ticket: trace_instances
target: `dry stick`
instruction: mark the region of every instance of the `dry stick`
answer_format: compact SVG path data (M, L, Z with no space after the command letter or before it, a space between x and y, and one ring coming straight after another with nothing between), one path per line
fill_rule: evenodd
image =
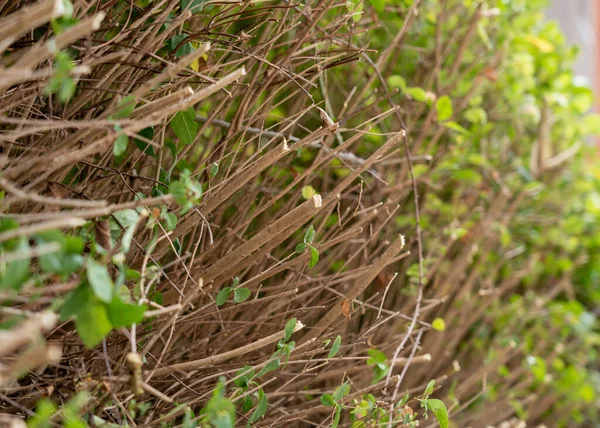
M205 270L199 273L206 283L216 279L228 269L238 264L258 249L278 235L285 231L294 229L305 222L315 214L321 207L321 196L315 194L312 198L280 218L268 225L253 237L220 259ZM166 304L172 303L177 296L174 290L168 290L163 297Z
M244 185L261 172L294 150L302 146L319 137L329 131L321 129L319 129L290 148L285 141L283 145L270 151L264 156L248 167L232 176L215 194L207 196L198 208L202 216L206 216L221 204L228 199ZM194 218L189 218L177 227L174 232L174 238L179 237L188 232L194 225Z
M9 216L15 218L19 223L30 222L64 218L66 216L74 216L81 219L88 219L108 215L115 212L144 206L148 207L154 205L163 204L171 202L173 198L172 195L164 195L157 197L144 199L140 199L120 204L115 204L100 208L85 210L66 211L57 213L47 213L31 214L20 217L18 215L10 214Z
M52 57L65 47L99 29L102 22L105 16L105 12L101 12L89 18L85 19L71 27L67 28L64 32L53 38L45 42L40 42L31 48L21 58L12 66L19 69L32 69L42 62Z
M162 72L132 92L135 97L141 97L163 81L176 77L179 72L183 70L194 61L198 59L205 54L211 49L210 43L205 43L197 49L182 58L176 63L168 67Z
M285 330L283 330L249 344L233 350L225 352L221 354L208 357L201 359L173 365L154 370L154 376L162 376L173 373L178 371L182 372L196 370L204 367L216 365L226 361L246 354L261 348L265 346L276 342L284 337ZM293 331L296 332L302 329L305 326L298 320Z
M39 314L25 321L15 329L11 330L6 330L0 331L0 342L3 346L0 346L0 357L7 355L21 346L37 338L43 332L52 329L58 320L58 316L51 312L47 311Z
M0 186L1 186L8 191L13 194L16 199L28 200L48 205L54 205L70 207L90 208L95 207L103 207L107 205L107 201L92 201L69 199L65 199L41 196L36 194L23 191L6 179L0 177Z
M0 19L0 52L2 52L15 40L27 32L44 24L57 17L61 16L65 12L63 4L63 0L44 0L28 7L24 7L9 15Z
M294 143L301 141L301 138L290 135L286 135L282 132L268 130L264 130L260 128L252 127L246 127L242 129L249 134L261 135L268 138L278 137L282 138L286 138L289 142ZM340 160L348 162L355 165L360 165L365 162L365 159L359 157L351 152L346 151L342 151L335 154ZM327 154L333 152L334 149L332 149L322 144L321 140L314 140L308 145L311 147L321 149ZM231 127L230 123L223 120L215 119L209 123L227 129ZM208 121L208 118L201 116L196 116L196 121L202 122L204 123ZM376 173L373 171L368 171L372 174Z
M220 259L203 272L201 276L205 278L207 282L216 278L229 268L236 265L274 237L289 229L295 228L302 224L315 215L322 205L321 195L314 195L312 198L288 213L279 219L271 223L253 237Z
M8 169L4 174L9 178L15 178L26 172L36 172L42 168L45 170L50 169L55 170L78 161L86 157L102 152L121 135L128 135L136 133L149 126L156 125L172 114L196 104L205 98L217 92L246 74L245 70L242 66L241 68L229 74L222 78L217 82L191 95L172 105L160 110L129 126L117 132L112 133L85 147L76 151L68 150L63 152L51 160L49 166L47 162L41 165L39 159L34 159L33 162L25 162L14 168Z
M48 230L60 228L72 228L81 226L85 224L85 220L80 218L66 217L68 218L61 218L40 223L25 227L21 227L9 230L0 234L0 243L23 236L28 236L35 233Z
M347 299L353 300L359 297L379 274L392 258L393 258L401 251L405 244L404 236L400 235L385 251L360 278L356 280L354 285L346 294ZM343 315L341 305L336 303L317 323L308 333L303 336L299 343L303 343L311 339L316 338L328 328L334 322Z

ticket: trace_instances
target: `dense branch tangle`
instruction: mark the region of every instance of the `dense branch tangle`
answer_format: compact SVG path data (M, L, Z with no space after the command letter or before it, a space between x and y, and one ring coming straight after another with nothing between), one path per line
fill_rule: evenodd
M177 420L182 411L172 412L175 401L199 410L210 397L219 376L225 376L230 394L236 372L247 364L258 371L268 364L287 321L295 317L305 325L284 369L256 380L270 400L261 427L294 423L318 426L331 418L331 408L321 405L318 398L347 380L352 388L346 404L371 392L386 409L406 391L417 397L431 378L443 382L444 392L456 380L453 398L461 405L480 395L483 382L501 366L517 367L523 348L501 351L491 367L481 368L482 354L460 346L478 322L487 326L486 309L510 295L532 268L532 261L500 260L494 269L486 269L488 256L502 248L491 227L509 227L525 198L523 193L512 193L490 177L475 186L457 185L446 177L445 159L460 157L461 147L452 130L437 123L434 105L387 86L391 75L402 73L407 87L422 87L425 98L454 94L460 76L474 74L473 85L452 98L457 115L486 84L486 73L500 61L474 34L483 6L468 8L458 1L404 2L386 7L398 20L385 23L393 41L386 45L361 33L381 24L371 8L355 23L352 7L329 0L301 3L199 2L74 1L74 15L80 21L56 36L50 23L60 15L60 1L44 0L26 7L17 2L0 11L0 50L4 52L0 71L1 187L7 192L0 212L30 227L3 236L8 240L22 233L62 227L65 233L99 237L103 220L111 223L117 244L123 235L114 215L126 209L144 209L156 226L149 230L146 216L135 226L131 247L121 260L140 274L124 282L134 300L151 305L147 318L133 327L115 329L97 350L87 350L77 338L73 322L62 324L48 335L48 340L63 347L61 363L2 391L15 402L32 409L38 383L60 388L61 379L78 381L88 372L92 382L110 381L112 390L99 388L99 399L88 402L88 411L115 423L128 418L110 408L127 409L136 385L143 387L151 409L135 423L153 426ZM17 313L28 317L50 308L53 295L64 297L86 277L83 270L63 279L47 276L40 300L31 299L32 284L13 296ZM58 64L57 53L70 47L77 89L66 103L43 92ZM168 189L186 171L203 186L203 197L185 212ZM452 416L473 426L500 422L512 413L509 399L501 399L489 416L454 406ZM250 293L248 301L217 305L214 299L237 278ZM372 367L365 364L371 347L387 354L389 375L373 383ZM320 261L309 270L310 251L295 251L311 224ZM448 340L430 328L434 318L443 317L454 332ZM185 125L194 131L183 140L173 121L186 110L192 118ZM534 382L515 368L504 385L530 386ZM341 351L328 361L324 341L341 336ZM119 243L102 256L115 280L117 271L110 258L121 251ZM143 370L125 366L137 352L145 358ZM540 421L555 401L549 398L534 410ZM438 205L459 200L463 206L450 214ZM177 227L167 228L165 212L177 216ZM516 267L516 275L508 279L500 272L504 266ZM494 284L495 293L481 294L479 283ZM431 51L418 45L429 36L436 41ZM450 223L469 234L444 234ZM238 407L238 422L250 417ZM185 3L200 10L180 10ZM520 403L533 412L530 400ZM12 412L24 411L12 403Z

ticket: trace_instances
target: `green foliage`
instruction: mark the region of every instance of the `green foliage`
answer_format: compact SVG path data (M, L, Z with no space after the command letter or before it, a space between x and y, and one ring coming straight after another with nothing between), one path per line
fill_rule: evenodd
M314 268L317 264L319 260L319 252L312 244L314 241L316 233L312 224L306 231L303 238L303 242L296 245L295 250L296 254L301 254L305 252L308 247L310 253L310 257L308 265L309 269Z
M341 336L339 335L337 335L333 343L329 353L328 356L328 358L332 358L336 356L339 351L341 344Z
M75 92L77 83L72 76L72 72L75 66L75 65L70 55L66 51L61 51L56 56L53 67L53 74L47 86L44 88L43 93L48 96L54 94L58 94L58 100L62 103L68 102L73 96Z
M194 109L190 107L189 109L177 112L172 119L170 123L170 127L179 139L183 145L190 145L195 140L199 126L195 119L195 113Z
M180 206L182 214L184 214L191 209L195 205L199 203L203 193L202 185L195 180L191 178L191 172L188 170L184 170L181 174L179 180L171 182L169 192Z
M372 366L374 376L372 382L373 384L378 382L386 376L389 370L389 366L387 362L387 356L382 352L376 349L368 349L368 354L367 365Z
M241 303L248 299L251 295L251 291L247 288L239 287L239 279L240 278L236 277L233 279L233 283L231 287L224 287L217 295L215 299L216 306L221 306L226 303L229 299L232 294L233 296L234 303Z

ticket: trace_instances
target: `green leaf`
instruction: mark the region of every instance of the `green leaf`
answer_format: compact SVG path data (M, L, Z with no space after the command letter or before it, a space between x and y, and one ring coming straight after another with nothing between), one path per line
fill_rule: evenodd
M291 337L294 331L294 329L297 323L297 319L295 318L291 318L286 324L284 330L284 342L287 342Z
M449 424L448 415L447 409L443 401L436 399L428 399L428 406L432 411L436 417L441 428L448 428Z
M192 106L186 110L177 112L170 123L170 127L184 145L190 145L194 140L198 131L199 126L197 122L195 122L195 112Z
M337 404L336 403L332 395L329 394L325 394L321 396L320 400L323 405L328 406L334 406Z
M315 267L318 262L319 258L319 253L317 249L315 247L311 246L310 247L310 260L308 266L311 269Z
M339 386L338 386L334 392L333 397L336 402L338 402L345 396L349 394L350 390L350 386L348 382L346 382Z
M212 179L216 176L219 170L219 164L216 162L212 163L209 170L209 178Z
M339 351L341 344L341 337L339 334L335 339L332 346L330 351L328 355L328 358L333 358Z
M471 134L470 132L458 124L456 123L451 121L447 121L442 124L443 126L455 131L461 134L466 136L470 136Z
M234 296L234 303L239 303L243 302L249 298L251 294L250 290L247 288L241 287L243 288L237 288L233 290Z
M451 99L446 95L437 99L436 104L437 115L437 119L439 122L444 121L448 119L452 116L453 112L453 108Z
M376 11L378 14L382 14L384 11L386 3L386 0L369 0L369 2Z
M240 388L244 388L248 386L250 381L254 376L254 370L249 366L245 366L245 367L237 371L235 377L238 378L233 381L235 385Z
M189 10L193 13L199 12L199 11L203 10L204 6L205 0L181 0L181 11L186 10L189 6Z
M424 102L425 101L427 97L426 93L422 88L416 87L411 87L406 90L406 92L409 96L415 100L420 102Z
M170 184L169 192L173 197L178 204L182 206L188 202L185 185L179 181L175 181Z
M60 310L60 321L64 322L72 317L77 315L80 311L85 309L89 301L94 299L93 291L85 281L68 294Z
M237 277L234 277L232 281L232 286L230 287L234 288L238 287L238 286L240 283L240 278L236 276Z
M387 357L386 354L376 349L369 349L367 352L370 358L367 360L367 364L370 365L376 365L385 363L387 361Z
M89 257L87 263L87 278L96 296L101 300L107 303L110 303L113 295L114 285L105 266L99 264Z
M217 306L221 306L228 300L232 290L230 287L225 287L218 293L215 299L215 302Z
M109 305L107 305L107 312L109 320L114 327L129 327L133 324L139 323L144 319L144 315L148 308L147 305L130 304L122 301L119 297L115 296Z
M109 117L112 119L125 119L131 116L134 110L136 105L135 98L133 95L128 95L121 100L117 105L117 111Z
M314 240L315 236L315 231L313 225L310 225L310 226L305 233L304 238L304 240L303 238L305 244L312 244Z
M431 380L428 384L423 394L423 395L427 396L431 394L433 392L435 385L435 380Z
M432 328L438 331L444 331L446 327L445 322L443 319L438 317L439 318L434 319L432 323Z
M102 339L113 329L109 319L104 305L97 300L94 299L90 301L78 312L75 325L78 333L84 343L88 348L92 348L99 344Z
M336 406L336 410L334 415L333 422L331 428L337 428L340 419L342 407L340 406Z
M264 366L256 376L258 378L259 378L266 374L279 368L280 364L280 359L278 358L273 358Z
M5 290L7 289L20 290L28 278L29 276L30 260L29 256L24 258L8 263L7 267L0 279L0 289ZM16 250L17 253L28 253L30 248L27 239L21 238L18 242Z
M134 138L134 143L138 148L138 149L152 157L156 157L153 146L144 141L140 139ZM146 140L153 140L154 136L154 127L147 127L138 132L137 135L144 138Z
M301 192L303 199L307 200L313 197L314 194L315 196L315 190L312 186L308 185L303 187Z
M168 231L173 231L177 225L178 219L176 215L172 213L168 212L165 211L161 216L163 219L165 223L165 229Z
M268 407L268 402L266 397L262 388L258 390L259 398L257 407L251 415L249 419L249 423L254 423L266 414Z
M113 147L113 152L114 156L119 157L125 153L127 149L129 140L129 136L124 133L119 132L122 131L122 127L119 125L115 125L114 129L116 133L120 133L116 138Z
M295 252L298 254L303 254L306 249L307 245L304 243L299 243L295 248Z
M397 75L393 75L389 77L387 82L389 87L393 89L399 89L403 91L404 92L407 88L405 80L402 76Z

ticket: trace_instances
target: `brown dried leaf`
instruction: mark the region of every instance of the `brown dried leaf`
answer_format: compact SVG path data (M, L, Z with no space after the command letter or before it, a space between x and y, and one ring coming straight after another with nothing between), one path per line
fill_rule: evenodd
M341 310L343 315L348 319L350 318L351 306L351 300L347 298L341 302Z

